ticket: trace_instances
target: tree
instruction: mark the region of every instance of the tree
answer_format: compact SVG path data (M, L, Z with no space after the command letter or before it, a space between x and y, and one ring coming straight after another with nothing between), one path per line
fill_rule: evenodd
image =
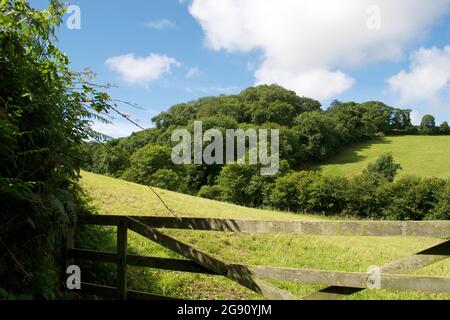
M402 129L402 130L410 128L413 126L411 122L411 110L407 109L407 110L400 109L396 109L391 111L392 115L391 124L391 128L394 129Z
M131 166L127 168L122 177L123 178L132 181L144 184L151 184L152 182L151 176L160 169L170 169L175 172L184 167L177 166L172 162L171 157L172 150L169 146L155 145L148 145L134 152L130 159Z
M179 175L174 171L170 169L160 169L150 176L150 184L155 187L172 191L183 191L183 182Z
M386 203L389 201L390 193L385 191L385 187L388 182L383 176L377 173L371 173L367 172L367 173L353 177L350 179L347 192L345 213L358 216L358 217L371 218L380 218Z
M321 178L321 174L310 171L303 171L288 174L277 179L273 190L270 195L270 202L275 208L297 212L311 210L315 209L314 208L310 201L312 197L312 186L314 182Z
M200 197L213 200L220 200L221 198L221 191L220 187L216 185L215 186L203 185L197 194L198 197Z
M270 195L270 204L274 207L281 210L290 211L295 212L300 211L300 205L298 199L299 187L299 183L302 177L302 173L296 172L297 173L292 173L285 176L281 177L276 180L275 185Z
M441 203L439 197L445 194L440 192L445 188L445 180L437 178L422 178L411 176L404 176L393 183L387 185L387 190L390 195L390 199L386 204L382 214L388 219L397 220L421 220L435 216L435 218L442 213L439 207L436 211L436 204L443 204L445 209L445 201Z
M252 177L258 174L258 167L254 165L229 164L229 165L224 166L218 178L217 183L221 191L222 197L223 200L235 203L241 205L250 205L252 202L252 200L247 189L250 184Z
M342 104L342 102L336 99L334 99L330 104L330 106L328 107L332 108L336 107Z
M432 134L436 132L436 125L434 116L430 115L425 115L422 119L420 127L420 133L424 135L428 135Z
M294 129L299 135L300 143L302 147L308 155L308 159L313 160L322 160L331 155L340 147L336 125L334 119L321 112L315 111L303 113L295 119L295 125Z
M442 134L447 135L445 134L450 134L450 128L448 122L444 121L439 127L439 132Z
M447 179L445 185L439 192L436 196L437 200L434 206L429 215L425 218L429 220L450 220L450 179Z
M401 165L395 162L391 153L385 153L380 156L374 163L370 163L367 167L364 172L366 174L378 174L382 176L389 181L392 182L397 174L397 171L402 170Z
M346 196L348 188L348 179L344 177L324 176L317 176L317 177L310 186L310 198L308 201L308 205L313 212L321 212L339 214L344 210L346 201Z

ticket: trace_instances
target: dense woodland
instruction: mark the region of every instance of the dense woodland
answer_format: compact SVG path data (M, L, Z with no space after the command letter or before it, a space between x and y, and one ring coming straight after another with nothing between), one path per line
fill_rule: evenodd
M237 95L202 98L196 101L177 105L153 118L154 128L138 132L127 138L110 140L105 146L94 141L85 145L84 168L90 171L171 190L252 207L269 207L297 212L307 212L354 215L362 217L397 219L431 219L447 217L450 194L449 183L443 180L408 177L393 181L397 171L401 169L390 155L384 155L364 173L354 178L327 177L309 170L313 165L325 160L354 144L374 139L383 139L385 134L450 134L447 122L437 126L433 116L427 114L419 127L411 125L410 110L395 108L376 101L361 103L335 101L326 111L318 101L298 95L277 85L263 85L253 88L249 88ZM172 147L171 134L176 129L185 128L192 132L194 121L202 121L204 129L218 128L225 134L225 129L236 129L263 128L280 130L280 171L275 176L262 176L258 165L229 164L225 165L175 165L171 160Z

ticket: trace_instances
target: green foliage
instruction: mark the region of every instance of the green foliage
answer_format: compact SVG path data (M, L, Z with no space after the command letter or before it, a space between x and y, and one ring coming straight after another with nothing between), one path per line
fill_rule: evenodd
M171 154L172 150L169 146L155 145L147 145L138 150L131 156L130 161L131 165L126 170L122 176L125 180L133 181L144 184L151 184L152 181L151 176L160 169L170 169L175 171L177 167L173 163L171 160Z
M281 210L286 210L295 212L311 210L311 206L310 202L312 189L311 188L312 184L321 176L314 172L304 171L300 172L291 173L277 179L274 188L270 195L270 201L273 206Z
M439 127L439 133L445 135L446 135L450 134L450 129L449 125L447 121L444 121Z
M430 115L427 115L423 116L420 127L419 132L424 135L428 135L436 133L436 125L434 116Z
M409 110L396 109L377 101L371 101L360 104L336 102L326 111L321 111L319 102L306 98L297 96L292 92L275 85L249 88L237 95L204 98L185 104L179 104L154 118L156 128L147 133L141 132L127 138L110 141L110 147L117 148L126 154L131 154L128 161L121 161L118 166L101 151L93 151L91 159L99 159L101 165L94 165L93 171L121 177L131 181L155 185L168 189L251 207L272 206L278 209L305 212L347 214L370 218L392 218L407 219L416 215L412 209L396 216L392 214L394 205L386 206L402 188L389 189L401 167L393 159L392 154L384 154L373 163L369 164L363 174L351 179L326 177L314 172L287 173L292 168L298 170L308 169L310 165L329 158L349 145L376 138L383 140L385 133L413 132ZM193 133L194 121L202 121L204 130L215 128L225 133L225 129L278 129L280 133L280 156L283 169L274 177L261 177L259 166L230 164L226 165L199 165L173 166L170 159L171 135L174 129L184 128ZM172 173L153 175L162 169ZM119 168L114 174L108 170L114 167ZM417 217L423 219L429 217L428 213Z
M249 198L250 196L248 186L249 186L253 176L257 175L258 168L257 166L251 165L229 164L231 165L224 166L218 178L217 184L221 190L221 196L222 200L230 202L237 204L242 205L249 203Z
M270 195L270 202L272 205L274 207L281 210L293 212L297 212L301 209L297 199L297 195L299 191L299 182L303 175L299 172L295 173L288 174L285 176L281 177L276 180L274 188Z
M160 169L153 173L150 177L150 184L155 187L173 191L183 191L183 181L177 173L170 169Z
M112 227L78 225L76 235L75 233L77 247L90 249L91 250L115 252L117 249L116 230ZM78 264L82 272L82 278L84 282L97 283L112 286L116 286L116 267L114 264L106 263L100 263L96 261L79 261Z
M340 145L339 138L334 119L319 111L314 111L312 112L307 112L302 114L295 119L295 125L294 129L299 135L300 144L306 153L305 158L311 161L323 160L332 155Z
M308 200L308 207L312 212L337 213L343 212L347 204L347 191L349 187L349 182L346 178L340 177L321 176L317 176L309 187L310 193L310 197Z
M401 165L395 162L393 156L389 153L385 153L380 156L374 163L370 163L365 170L364 173L369 174L378 174L382 176L390 182L394 181L398 171L402 169Z
M414 177L403 177L394 182L396 183L386 185L386 190L389 195L389 199L384 210L384 216L389 219L394 220L423 220L429 218L438 202L438 198L446 184L445 180L435 178L429 179L425 179ZM441 212L438 208L437 212Z
M26 0L1 1L0 10L0 98L0 201L2 208L0 221L0 284L13 295L27 294L33 297L51 299L58 293L59 270L61 240L68 227L77 220L77 214L89 210L77 182L79 174L81 145L89 137L103 138L90 128L91 119L102 119L97 113L107 112L109 97L90 82L92 78L92 72L77 73L68 69L69 59L56 47L55 30L60 23L65 9L59 0L51 1L47 10L39 11L32 9Z
M215 186L203 185L197 194L197 196L202 198L214 200L220 200L222 191L220 187L221 186L213 185Z
M436 204L434 207L426 217L426 219L433 220L450 220L450 180L447 180L445 186L441 189L439 193L436 194Z
M350 178L349 180L349 187L347 191L347 202L344 211L347 214L353 215L366 218L382 218L382 210L387 200L388 202L388 195L383 188L388 181L381 175L374 173L368 173Z
M124 178L128 180L143 183L150 182L150 176L157 170L162 168L171 169L183 178L181 184L186 183L186 187L182 185L177 189L195 195L204 185L211 186L216 184L223 169L224 165L212 165L184 166L184 169L152 164L143 164L139 157L147 158L142 152L143 147L154 145L174 147L171 138L173 130L184 128L193 133L194 121L202 121L204 131L212 128L219 129L224 135L226 129L278 129L280 133L280 160L286 162L290 168L300 169L307 168L312 163L327 159L349 145L358 142L380 136L382 132L388 132L394 130L406 130L412 126L410 122L410 110L395 109L377 101L371 101L360 104L354 103L335 103L328 111L322 111L320 102L304 97L299 97L293 92L276 85L262 85L257 87L247 89L236 95L222 95L218 97L206 97L188 103L178 104L153 118L155 128L134 134L128 138L113 140L107 143L114 153L103 150L101 145L94 143L85 148L85 162L84 169L94 172ZM245 199L240 199L238 203L251 206L264 205L268 201L264 197L265 191L270 184L255 171L254 175L248 179L248 188ZM226 191L225 200L234 202L235 197ZM125 156L118 158L116 154Z
M397 220L444 220L449 218L450 198L450 180L435 178L402 177L394 182L388 180L381 174L374 172L368 172L351 178L326 176L313 172L296 172L278 178L270 195L270 203L273 207L283 210L298 212L344 214L363 218Z

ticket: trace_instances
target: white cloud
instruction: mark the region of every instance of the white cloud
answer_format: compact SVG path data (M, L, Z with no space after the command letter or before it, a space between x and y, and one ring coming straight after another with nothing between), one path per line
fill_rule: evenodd
M255 73L256 83L267 83L278 82L302 95L308 94L316 98L331 98L350 88L355 81L341 71L345 67L352 67L373 62L400 59L403 54L404 47L411 41L425 35L428 28L449 9L450 0L344 0L340 1L328 0L227 0L219 1L193 0L189 7L190 14L199 22L204 31L206 45L214 50L226 50L230 52L249 52L255 50L261 51L264 60ZM380 15L379 29L372 29L367 26L374 25L374 5L378 6Z
M107 59L106 64L110 69L118 72L127 83L147 86L153 81L157 80L165 74L170 73L172 66L180 66L180 63L175 59L167 56L152 53L146 57L137 57L132 53L124 55L117 56Z
M440 97L447 94L450 87L450 45L442 49L434 47L429 49L422 48L413 53L411 57L410 71L402 71L388 80L390 90L399 97L399 102L405 104L419 102L425 102L433 104L439 104Z
M157 30L161 30L170 28L174 28L176 26L175 23L167 19L156 19L158 20L153 20L146 23L144 25L148 27Z
M186 74L186 78L190 79L193 78L200 76L200 70L196 67L193 67L189 68L189 69Z
M335 96L351 87L354 83L355 80L340 71L330 71L326 69L317 69L309 71L305 71L298 73L292 71L273 68L268 68L263 65L255 74L257 80L257 84L276 83L280 85L293 90L298 89L298 93L305 96L312 97L320 100Z

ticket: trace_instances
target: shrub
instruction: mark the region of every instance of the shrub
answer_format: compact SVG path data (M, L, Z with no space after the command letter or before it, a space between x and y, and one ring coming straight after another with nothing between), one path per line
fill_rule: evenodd
M183 191L183 181L177 173L170 169L160 169L150 176L150 184L155 187L172 191Z
M308 202L308 208L315 212L335 213L338 214L344 210L346 203L346 196L349 184L348 179L343 177L323 176L317 176L309 188L310 192L310 198Z
M448 179L445 184L440 191L436 195L436 202L433 209L430 212L424 219L431 220L450 220L450 179Z
M169 146L155 145L148 145L134 152L130 159L131 166L127 168L122 176L124 179L135 182L145 184L151 184L151 176L160 169L171 169L175 172L177 168L171 159L171 154L172 150Z
M436 127L435 117L431 115L426 115L424 116L423 116L419 130L420 134L425 135L431 135L436 133L437 132Z
M383 211L383 216L388 219L393 220L422 220L426 218L434 208L438 197L445 185L445 180L434 178L429 178L425 179L417 177L403 177L386 187L391 197L390 201L386 205Z
M309 202L311 198L311 192L310 188L316 179L318 179L322 176L316 172L306 171L290 173L285 176L281 177L276 180L274 188L270 195L270 203L276 208L283 210L287 210L296 212L310 210L311 206Z
M206 186L202 186L200 190L197 194L198 197L200 197L213 200L220 200L221 198L221 192L222 192L219 186L215 185L214 186L204 185Z
M362 175L356 176L350 179L346 197L347 201L344 212L348 214L354 215L367 218L378 218L382 216L382 209L389 200L389 195L384 188L388 181L382 175L375 173L367 173Z
M217 184L222 191L222 200L230 202L240 205L250 204L252 199L249 196L247 188L253 176L259 173L258 167L254 165L229 164L229 165L224 166L217 180Z
M385 153L380 156L374 163L370 163L365 170L364 173L375 174L379 174L391 182L394 180L398 170L402 170L401 165L395 162L391 153Z

